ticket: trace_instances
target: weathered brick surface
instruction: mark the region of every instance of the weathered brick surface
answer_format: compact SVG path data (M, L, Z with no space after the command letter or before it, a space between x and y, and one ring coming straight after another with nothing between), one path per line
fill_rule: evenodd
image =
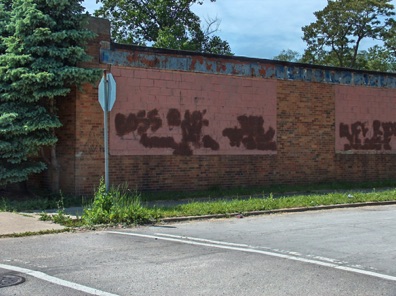
M61 181L60 179L61 190L66 193L78 194L91 193L101 176L104 175L104 165L100 165L104 162L103 149L103 112L98 102L98 94L97 84L93 85L88 84L83 86L82 92L75 90L69 94L67 98L63 98L59 103L59 115L63 126L56 132L59 140L57 146L58 158L61 171ZM103 41L110 41L109 21L93 17L88 28L97 34L96 38L90 41L86 47L87 52L93 59L89 62L83 64L87 67L109 69L107 65L100 64L99 50Z
M278 120L277 124L278 136L278 151L277 156L278 160L276 170L277 182L284 183L307 183L314 182L331 181L334 176L334 121L335 111L333 86L328 84L302 82L282 81L278 81Z
M100 41L109 41L109 33L100 34L88 48L90 54L96 57L88 66L111 70L120 83L118 87L120 95L110 117L110 183L116 185L126 181L131 189L148 190L192 190L216 187L256 186L274 184L295 184L340 181L368 181L390 179L396 174L396 154L354 151L345 152L336 150L337 128L341 117L337 117L339 109L350 97L357 102L362 93L367 97L386 98L388 103L379 102L383 109L395 99L395 89L384 89L365 86L356 87L314 82L228 75L197 73L189 71L176 71L136 67L111 66L99 63ZM172 149L145 149L139 141L141 137L136 128L135 134L129 133L125 137L135 138L134 151L130 145L120 140L115 124L115 113L136 113L140 110L163 110L162 122L166 128L159 134L149 130L148 136L172 136L179 142L181 138L180 127L178 138L166 124L166 110L178 107L183 115L186 109L212 112L208 127L213 127L210 133L217 133L217 119L223 126L238 127L235 116L243 114L258 115L267 107L271 111L264 116L271 116L271 123L276 131L276 149L273 154L245 149L233 154L221 149L214 153L198 153L195 146L192 155L172 155ZM91 194L104 173L103 132L103 112L97 100L97 86L86 85L83 92L72 93L69 99L60 106L61 121L65 124L59 131L58 153L63 173L61 185L63 191L78 194ZM228 109L225 113L221 113L221 106L216 106L218 97ZM185 107L181 107L180 94L187 99ZM392 118L393 111L386 110L386 120ZM224 144L219 134L214 140ZM369 107L368 98L363 105ZM374 117L378 117L382 111L376 112ZM362 107L360 115L366 113Z
M58 160L60 164L60 168L62 176L60 185L63 191L68 192L74 192L75 161L76 127L75 123L76 121L76 100L71 98L76 97L76 90L73 90L69 97L60 99L58 102L58 110L63 126L57 130L58 143L56 147Z

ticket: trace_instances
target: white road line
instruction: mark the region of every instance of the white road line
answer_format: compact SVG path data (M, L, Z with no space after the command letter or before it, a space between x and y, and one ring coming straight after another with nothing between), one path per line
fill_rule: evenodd
M119 295L106 292L93 288L75 283L57 278L38 271L28 269L10 265L2 264L0 262L0 268L17 272L25 274L54 284L70 288L76 290L94 295L101 296L119 296Z
M171 235L173 237L167 237L156 235L149 235L137 233L133 233L112 231L108 231L108 233L130 236L155 239L187 244L201 246L230 250L243 252L260 254L275 257L322 266L336 269L351 272L370 276L386 280L396 281L396 277L379 273L355 268L346 266L339 265L334 263L326 262L310 259L303 258L290 255L277 253L268 251L260 250L249 247L233 246L232 243L228 243L217 241L206 242L197 240L203 240L201 239L190 240L178 238Z
M186 236L168 234L160 233L154 233L154 235L156 235L166 237L170 237L174 238L190 240L195 241L211 243L223 245L241 247L255 249L267 250L274 253L279 254L284 254L298 256L303 256L303 255L297 252L275 249L267 247L260 246L256 246L244 244L239 244L227 242L211 240ZM319 256L307 255L306 256L306 257L310 257L322 262L326 261L327 262L333 263L337 265L341 265L345 266L348 262L341 261L334 259ZM354 266L354 267L359 268L358 266Z
M257 249L273 251L275 251L274 249L267 247L263 247L261 246L259 247L251 245L244 244L240 244L228 242L218 241L206 239L198 238L193 237L176 235L160 233L154 233L154 235L158 235L159 236L176 238L180 239L196 241L200 242L211 243L216 244L229 246L246 248ZM288 252L289 255L293 252ZM291 255L294 255L298 253L295 253Z
M198 238L186 236L175 235L159 233L155 233L153 234L157 236L170 237L180 239L185 239L189 240L202 242L209 243L219 244L224 245L237 247L254 248L253 246L245 244L240 244L225 242L216 241L207 239Z

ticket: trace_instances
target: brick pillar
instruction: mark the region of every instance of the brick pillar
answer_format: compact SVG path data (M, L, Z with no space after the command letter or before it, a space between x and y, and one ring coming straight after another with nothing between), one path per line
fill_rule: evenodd
M103 112L98 102L98 82L93 85L87 84L83 86L81 91L77 90L72 91L67 98L64 98L59 105L59 113L60 119L63 125L57 132L59 140L57 145L59 162L61 166L61 176L60 184L62 192L76 195L93 193L94 184L98 184L100 176L104 173L101 165L103 162ZM86 51L93 59L89 62L84 63L84 67L106 69L107 65L100 64L100 54L101 42L110 43L110 24L108 20L99 18L90 17L88 28L97 35L94 39L89 41L86 46Z

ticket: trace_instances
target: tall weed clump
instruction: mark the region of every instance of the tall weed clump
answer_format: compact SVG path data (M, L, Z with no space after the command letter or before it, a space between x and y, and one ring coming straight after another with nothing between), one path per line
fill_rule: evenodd
M96 190L92 204L85 208L82 218L83 222L90 225L99 224L125 224L129 225L148 224L155 222L159 219L159 213L157 209L149 209L142 204L140 192L135 191L131 192L126 185L121 185L116 187L112 187L107 193L102 177L98 189Z

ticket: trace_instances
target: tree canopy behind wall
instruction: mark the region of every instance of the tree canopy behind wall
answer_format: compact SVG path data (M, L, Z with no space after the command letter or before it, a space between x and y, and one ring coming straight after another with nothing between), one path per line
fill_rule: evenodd
M151 45L156 47L203 52L210 53L231 55L231 49L227 41L222 40L219 36L214 35L218 28L219 23L217 19L207 21L206 25L202 25L199 17L191 11L191 5L203 5L204 0L132 0L128 1L106 0L98 0L104 5L94 13L95 15L109 19L112 27L112 37L115 42L142 45ZM213 2L216 0L209 0Z
M43 171L46 167L45 162L38 157L40 151L45 147L51 147L51 156L44 158L53 171L52 189L56 191L59 185L59 166L57 161L55 144L57 140L55 129L61 126L56 110L59 98L66 96L74 86L87 82L95 82L99 79L101 71L93 69L87 69L80 67L78 63L90 60L89 56L85 53L84 46L87 40L94 37L93 33L85 29L87 18L82 13L84 9L81 5L79 0L0 0L0 15L2 16L0 30L1 35L0 46L0 184L12 183L27 180L30 174Z
M387 47L378 47L370 49L364 52L360 51L363 41L381 41L387 44L391 44L391 40L395 38L394 6L391 4L392 0L328 0L327 6L322 10L315 12L316 21L302 28L304 34L303 40L308 44L302 60L305 62L324 65L366 69L373 65L363 59L372 56L374 52L381 53L378 63L382 71L384 67L380 64L387 63L388 59L392 57Z

